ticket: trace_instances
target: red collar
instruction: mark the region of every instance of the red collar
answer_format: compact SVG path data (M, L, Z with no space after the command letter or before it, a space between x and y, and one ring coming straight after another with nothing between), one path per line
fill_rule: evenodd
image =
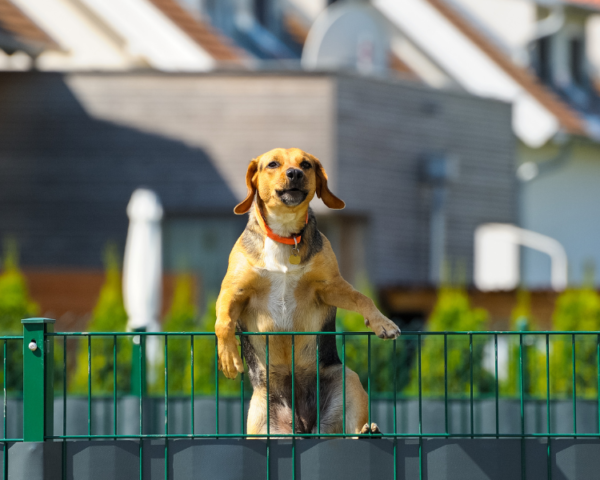
M288 245L295 245L301 242L301 237L300 235L288 237L283 237L275 234L267 224L256 202L255 203L255 212L257 220L259 224L268 237L277 242ZM308 212L307 210L305 224L308 224Z

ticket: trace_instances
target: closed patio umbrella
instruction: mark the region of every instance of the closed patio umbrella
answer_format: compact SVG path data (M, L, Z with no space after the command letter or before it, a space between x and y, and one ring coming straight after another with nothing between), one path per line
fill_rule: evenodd
M155 192L147 189L136 189L132 195L127 208L127 213L130 220L125 250L123 274L123 289L125 306L128 316L128 331L160 331L159 316L161 306L162 268L162 243L161 222L163 211L160 201ZM151 337L144 343L137 336L134 341L132 372L132 392L141 394L145 393L145 365L139 361L140 348L145 349L147 358L150 364L156 364L160 351L157 337Z

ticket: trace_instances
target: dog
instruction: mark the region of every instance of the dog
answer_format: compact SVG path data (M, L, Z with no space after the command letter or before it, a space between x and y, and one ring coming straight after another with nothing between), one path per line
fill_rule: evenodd
M245 370L236 339L236 331L268 332L304 331L335 332L336 309L341 308L357 312L365 318L365 323L382 339L395 339L400 333L398 326L383 315L369 298L357 291L341 277L335 255L329 242L318 230L315 215L308 206L315 195L330 209L344 209L345 203L330 191L326 171L317 158L297 148L288 149L276 148L252 160L246 172L247 197L233 209L238 216L250 212L247 226L230 253L228 268L217 302L215 331L218 341L218 367L231 380ZM334 335L314 336L310 335L296 336L294 346L295 432L292 432L292 338L287 335L269 336L269 430L271 434L308 433L340 433L344 432L343 417L342 364L339 358ZM242 336L242 347L253 389L248 415L247 434L267 434L267 389L266 336ZM346 434L380 433L377 425L368 423L368 397L356 373L346 367ZM317 375L316 354L317 340L319 345L320 431L317 425Z

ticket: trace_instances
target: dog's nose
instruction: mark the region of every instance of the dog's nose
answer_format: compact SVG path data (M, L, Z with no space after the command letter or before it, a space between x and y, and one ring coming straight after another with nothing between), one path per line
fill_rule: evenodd
M289 180L292 181L300 180L303 178L304 174L302 170L293 168L291 168L286 171L286 175Z

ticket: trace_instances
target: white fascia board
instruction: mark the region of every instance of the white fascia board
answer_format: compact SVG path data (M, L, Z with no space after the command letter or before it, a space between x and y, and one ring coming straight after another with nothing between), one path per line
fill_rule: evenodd
M21 10L51 36L63 48L62 52L50 51L42 53L37 59L36 67L43 70L119 69L129 68L131 60L108 35L97 26L72 3L64 0L12 0Z
M435 8L425 0L374 0L373 5L381 11L393 25L405 35L444 71L468 92L478 96L496 99L513 104L513 128L517 136L525 143L533 148L540 147L558 132L560 125L556 117L542 105Z
M127 47L131 55L143 57L148 64L154 68L165 71L206 71L215 68L215 61L210 55L153 5L148 0L79 0L83 3L121 36L126 39Z

